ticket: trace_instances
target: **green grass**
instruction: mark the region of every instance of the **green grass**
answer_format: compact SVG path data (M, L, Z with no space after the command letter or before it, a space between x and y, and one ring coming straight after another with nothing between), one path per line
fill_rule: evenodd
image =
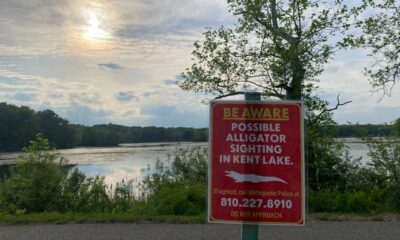
M400 214L396 213L367 213L363 214L349 213L311 213L307 216L308 220L332 221L400 221Z
M5 224L21 224L44 223L62 224L71 223L129 223L133 222L138 223L150 222L157 223L178 223L182 224L197 223L205 223L206 219L205 215L191 216L140 216L129 213L70 213L48 212L43 213L36 213L16 215L0 214L0 223Z
M83 223L149 223L147 222L156 223L194 224L193 223L199 224L206 223L206 219L205 215L191 216L157 216L137 215L130 213L70 213L48 212L43 213L36 213L16 215L0 214L0 223L13 225L18 224L31 224L42 223L63 224L72 223L76 224ZM357 214L351 213L311 213L307 215L307 221L400 221L400 214L394 213Z

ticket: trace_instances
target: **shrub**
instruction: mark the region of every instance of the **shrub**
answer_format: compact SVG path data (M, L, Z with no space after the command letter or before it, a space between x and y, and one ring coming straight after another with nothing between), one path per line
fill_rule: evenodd
M68 171L66 167L66 160L58 154L50 147L49 142L40 135L37 135L35 140L31 141L29 146L23 149L21 154L18 156L16 165L14 168L10 177L3 180L0 185L0 207L3 211L13 213L18 212L37 212L63 210L65 201L62 191L63 185L68 175Z
M76 169L70 173L66 159L60 156L54 149L50 147L48 140L44 139L41 135L37 135L35 139L31 141L29 146L23 149L21 154L18 156L16 165L13 169L10 177L7 177L0 182L0 211L8 213L23 213L56 211L61 212L69 211L82 212L107 212L112 210L112 201L107 193L107 187L104 181L104 177L97 176L88 178L83 173ZM116 188L117 204L131 206L127 203L123 203L120 197L121 187ZM128 202L132 199L123 199Z
M147 201L148 211L156 215L198 215L204 213L206 209L207 156L207 152L205 148L194 148L185 150L177 150L172 160L170 158L165 162L157 161L155 165L155 172L145 177L140 187L143 199Z

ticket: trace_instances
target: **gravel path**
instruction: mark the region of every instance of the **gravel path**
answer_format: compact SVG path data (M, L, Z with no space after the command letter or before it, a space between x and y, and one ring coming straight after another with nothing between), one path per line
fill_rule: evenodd
M142 224L76 224L54 225L50 224L20 225L14 226L4 225L0 225L0 240L91 240L143 240L198 240L223 240L240 239L240 225L216 224L160 224L144 223ZM290 240L352 240L372 240L376 239L389 240L400 240L400 222L308 222L305 227L290 227L260 226L259 239Z

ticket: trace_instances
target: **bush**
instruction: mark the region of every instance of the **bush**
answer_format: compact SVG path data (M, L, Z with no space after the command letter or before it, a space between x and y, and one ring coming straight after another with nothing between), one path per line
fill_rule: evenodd
M0 182L0 211L13 214L20 213L43 212L49 212L53 211L64 212L68 211L75 212L100 212L125 211L132 206L134 200L132 192L133 186L127 185L123 182L118 184L113 194L108 194L108 187L104 181L104 177L98 176L87 178L85 174L76 169L70 173L66 159L60 156L54 149L50 147L48 140L44 139L41 135L37 135L35 140L31 141L29 146L23 149L21 154L18 156L16 164L12 171L11 176L4 179Z
M204 214L206 210L207 166L207 150L203 148L194 148L183 150L178 150L165 161L157 161L152 171L140 184L135 185L133 181L122 181L116 184L114 189L105 184L104 177L98 176L88 178L85 174L76 169L71 172L67 165L67 161L51 148L47 140L38 135L20 154L11 175L0 181L0 212L19 214L55 211L59 212L112 213L128 212L133 214L193 216ZM383 142L374 141L370 143L372 163L367 167L353 163L349 157L339 165L342 169L334 170L344 175L338 175L334 187L326 185L323 189L310 189L309 198L310 212L323 212L364 213L380 211L400 211L399 157L400 153L399 142L390 140Z
M309 201L310 212L331 212L354 213L367 213L375 211L385 211L385 205L381 202L377 202L373 200L372 196L368 193L363 191L353 192L348 192L342 193L335 191L337 192L310 192Z
M36 212L49 212L53 211L62 212L106 213L110 212L114 213L127 212L151 215L198 215L204 213L206 208L206 184L207 156L205 148L196 148L188 150L178 150L173 157L166 162L157 161L154 173L146 177L139 187L141 194L140 199L135 196L136 187L132 181L122 181L116 184L114 189L105 184L104 177L98 176L88 178L85 174L76 169L71 172L67 165L67 161L51 148L47 140L38 135L29 147L25 148L19 156L11 176L4 179L0 182L0 211L13 214L22 214Z
M205 213L206 209L207 155L206 149L202 148L193 148L186 150L177 150L171 162L171 158L165 162L157 161L155 167L155 172L145 178L140 186L143 199L147 201L147 208L150 213L156 215L197 215Z
M384 139L379 139L379 140L370 138L366 140L368 140L368 145L370 149L369 155L371 158L371 162L369 165L373 177L372 179L381 189L385 189L386 197L391 203L393 207L398 211L400 211L400 139L397 137L389 137Z
M64 210L65 199L62 193L63 185L68 175L65 159L59 156L50 146L48 141L37 134L36 139L30 142L30 146L23 149L21 154L17 157L17 163L12 172L11 176L3 180L0 184L0 207L3 211L11 213L20 212L32 212L55 211Z

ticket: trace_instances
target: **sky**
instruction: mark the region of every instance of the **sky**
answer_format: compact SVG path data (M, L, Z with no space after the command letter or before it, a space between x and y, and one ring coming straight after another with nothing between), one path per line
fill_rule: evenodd
M202 39L201 34L210 27L231 26L234 22L234 18L228 11L225 1L217 0L167 0L159 1L137 0L29 0L0 0L0 101L19 106L28 106L36 110L50 109L72 123L88 125L113 123L131 126L194 127L208 127L208 105L202 102L204 95L183 91L175 84L179 79L179 75L192 64L191 56L194 41ZM334 107L338 93L342 101L352 100L352 103L338 109L333 116L338 123L388 123L400 117L400 89L398 85L393 88L391 97L383 96L380 92L374 93L362 71L370 60L362 50L350 50L336 54L326 67L326 71L320 76L321 80L317 94L331 103Z

